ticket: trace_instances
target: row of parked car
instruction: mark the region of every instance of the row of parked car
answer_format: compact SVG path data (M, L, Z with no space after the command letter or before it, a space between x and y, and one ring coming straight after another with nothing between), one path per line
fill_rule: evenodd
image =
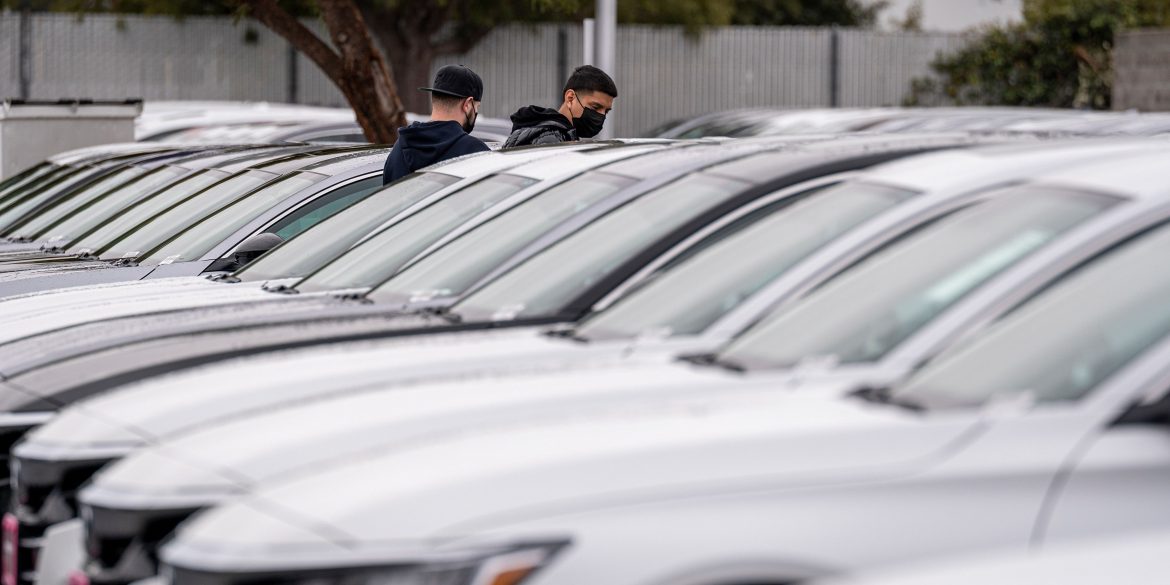
M1170 251L1169 140L1137 137L1072 138L909 130L893 133L823 133L744 138L614 140L494 151L431 166L383 188L380 174L387 149L370 145L213 145L152 142L91 148L59 155L0 184L0 436L11 488L0 560L2 585L120 585L147 580L176 585L334 584L339 585L782 585L847 581L864 583L1061 582L1155 579L1170 536L1170 507L1161 504L1170 479L1170 272L1156 269ZM964 556L1003 556L970 570Z
M799 109L759 108L714 112L666 122L646 130L642 135L649 138L690 139L708 137L750 137L816 133L867 132L924 132L987 131L1086 136L1117 135L1158 135L1170 132L1170 115L1163 113L1105 112L1036 108L886 108L851 108ZM312 143L361 143L366 142L352 112L348 109L258 102L160 102L147 102L136 124L136 138L145 141L198 144L307 142ZM504 142L512 127L508 120L483 116L478 119L473 135L487 142ZM422 115L406 114L410 122L424 120Z

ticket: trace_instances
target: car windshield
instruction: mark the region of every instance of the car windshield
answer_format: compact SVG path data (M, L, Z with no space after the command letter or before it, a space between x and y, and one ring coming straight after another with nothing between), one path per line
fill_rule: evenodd
M1115 199L1083 193L1015 188L957 212L886 248L833 280L797 304L779 312L747 332L722 353L723 360L750 368L791 368L806 359L832 364L878 361L902 341L980 285L1112 205Z
M50 162L42 162L42 163L0 182L0 202L4 202L10 195L13 195L35 181L55 172L59 171L62 167Z
M426 248L456 227L525 187L535 183L534 179L505 174L500 174L484 179L466 187L403 219L364 241L297 284L297 289L305 291L319 291L369 287L384 281Z
M579 293L600 283L615 270L667 234L690 222L748 188L748 183L699 173L684 177L647 193L586 226L473 293L455 307L456 312L472 321L558 315L574 309L567 306Z
M593 171L545 191L458 238L395 276L371 292L370 297L378 302L409 302L413 299L448 297L462 294L476 282L554 226L634 182L634 179Z
M35 208L47 202L51 201L59 195L75 188L86 179L95 174L109 172L104 168L81 167L64 169L61 173L52 175L34 185L32 189L16 194L12 201L6 202L6 206L0 213L0 226L6 227L16 222Z
M250 170L235 175L195 195L172 207L100 250L98 254L102 259L135 258L152 249L189 226L277 177L271 173L255 170Z
M139 200L107 221L83 234L69 244L71 253L86 253L98 250L126 234L132 229L174 205L230 176L227 172L215 170L209 170L196 173L144 199Z
M146 254L139 262L146 265L197 260L226 238L278 203L324 179L324 175L308 172L300 172L282 178L220 209Z
M38 212L35 217L30 218L13 230L13 234L26 237L36 237L54 224L113 190L124 186L131 181L146 173L146 169L136 166L129 166L118 170L80 189L49 207Z
M848 182L831 187L790 205L782 206L785 200L768 206L705 239L696 246L697 251L672 263L642 286L583 324L578 331L580 336L592 339L634 338L643 335L671 336L697 334L800 261L855 226L912 197L914 192L865 182Z
M424 172L410 175L324 220L298 236L282 244L237 272L235 276L244 281L259 281L282 278L301 277L323 266L346 251L365 235L417 202L457 182L458 177L432 172Z
M929 409L976 407L998 401L1021 401L1025 403L1047 403L1077 400L1089 394L1096 386L1170 333L1170 271L1160 269L1170 252L1170 226L1160 227L1085 265L1019 307L984 332L946 352L891 394Z
M184 170L172 167L164 167L153 171L124 186L116 188L81 210L77 211L35 236L51 242L63 241L86 232L124 210L129 206L172 183L184 174Z

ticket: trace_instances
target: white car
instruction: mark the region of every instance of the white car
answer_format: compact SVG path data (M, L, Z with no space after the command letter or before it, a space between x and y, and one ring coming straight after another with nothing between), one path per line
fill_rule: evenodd
M1087 539L1027 553L983 554L951 558L855 576L827 581L818 585L980 585L994 583L1001 585L1100 585L1106 583L1123 583L1127 585L1160 585L1166 582L1165 560L1170 556L1170 532L1153 532L1120 536L1107 539Z
M196 480L196 472L164 474L165 482L142 485L126 477L142 477L142 459L158 458L158 452L143 453L101 475L82 498L88 505L136 518L129 525L169 521L261 482L309 471L333 461L387 446L433 426L474 424L479 419L563 410L578 404L615 404L622 399L653 403L665 396L703 393L712 380L666 362L670 351L681 345L643 340L633 358L627 355L630 341L571 349L535 337L511 339L490 336L415 348L381 346L381 358L366 350L347 357L339 350L321 355L349 366L324 370L292 355L292 361L329 374L304 382L301 390L251 383L251 393L207 391L216 379L254 380L288 380L277 375L280 361L267 360L186 377L190 390L163 388L168 380L154 384L156 397L132 390L82 404L32 436L15 451L31 478L21 480L21 490L29 489L32 474L51 479L73 467L72 476L133 445L171 436L176 438L158 449L184 452L186 461L214 461ZM1072 230L1067 242L1010 272L950 322L907 342L924 359L963 330L1011 306L1011 295L1035 290L1079 258L1084 259L1147 221L1149 207L1138 205L1096 223L1098 232ZM974 240L950 240L958 254L940 255L941 264L956 263L948 272L927 271L925 277L942 281L927 291L953 303L998 271L1022 259L1042 244L1033 238L1041 223L1010 224L1009 229L982 236L984 252L970 255ZM919 253L939 247L939 234L961 233L965 214L987 223L979 211L959 212L920 233ZM905 353L894 362L867 369L844 369L833 376L855 381L893 379L905 373ZM1014 202L1029 198L1018 189L1006 192L998 213L1003 217L1062 215L1061 206L1031 208ZM312 406L215 426L210 423L270 408L283 390L286 405L316 398ZM902 273L916 265L916 258L899 262L896 257L871 271ZM419 386L420 381L440 379L446 374L478 375L473 381ZM52 500L37 499L35 508L66 501L70 487L57 483ZM110 423L116 417L145 410L154 414L120 428ZM1012 253L998 238L1020 239L1022 233L1031 242ZM939 197L933 204L947 203L950 209L970 204L970 199ZM195 417L195 389L203 392L205 418ZM223 481L217 470L248 478L246 485ZM69 441L90 433L89 446L66 447ZM923 321L943 312L945 306L923 312ZM539 375L539 371L573 369L570 374ZM187 481L203 486L198 495L189 492ZM1150 160L1140 157L1125 167L1148 165ZM353 369L380 359L384 367ZM344 385L328 381L329 376L346 376ZM643 291L670 281L670 273ZM300 429L294 438L276 429ZM503 359L515 364L509 368L492 364ZM1081 196L1073 195L1068 204L1079 207ZM1076 225L1069 222L1046 238ZM329 384L330 391L317 391L318 384ZM1170 213L1165 201L1161 202L1162 214ZM645 363L667 365L647 369ZM674 297L688 288L674 288ZM95 533L107 530L95 523Z
M904 384L843 399L833 385L794 395L768 376L705 373L704 392L630 406L596 403L530 417L504 418L430 433L307 477L292 477L196 516L162 550L165 577L172 585L255 583L518 583L526 585L781 584L984 548L1024 549L1037 543L1170 527L1170 507L1161 504L1170 481L1170 450L1165 419L1170 362L1170 273L1157 269L1170 251L1170 228L1159 224L1037 295L994 326L929 364ZM192 468L190 459L156 456L147 475L120 475L118 484L159 484ZM138 544L110 539L89 542L95 556ZM128 519L94 507L88 521L117 523ZM202 486L187 483L185 494L196 495Z

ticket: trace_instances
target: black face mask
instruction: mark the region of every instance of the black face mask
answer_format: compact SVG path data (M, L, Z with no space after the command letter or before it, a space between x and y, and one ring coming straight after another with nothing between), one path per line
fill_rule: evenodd
M469 134L473 131L476 122L478 117L478 112L473 110L473 112L466 117L464 123L460 125L464 131Z
M597 136L601 131L605 122L606 116L588 108L584 108L582 116L573 119L573 125L579 137L584 138L591 138Z

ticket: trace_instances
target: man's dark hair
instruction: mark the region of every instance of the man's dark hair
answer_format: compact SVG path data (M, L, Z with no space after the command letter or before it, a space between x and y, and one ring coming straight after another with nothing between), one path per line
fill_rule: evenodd
M602 92L614 98L619 97L616 85L612 78L599 68L589 65L583 65L575 69L566 83L562 93L571 89L575 91Z
M432 109L436 107L449 110L454 109L459 107L464 98L448 95L436 93L431 94Z

